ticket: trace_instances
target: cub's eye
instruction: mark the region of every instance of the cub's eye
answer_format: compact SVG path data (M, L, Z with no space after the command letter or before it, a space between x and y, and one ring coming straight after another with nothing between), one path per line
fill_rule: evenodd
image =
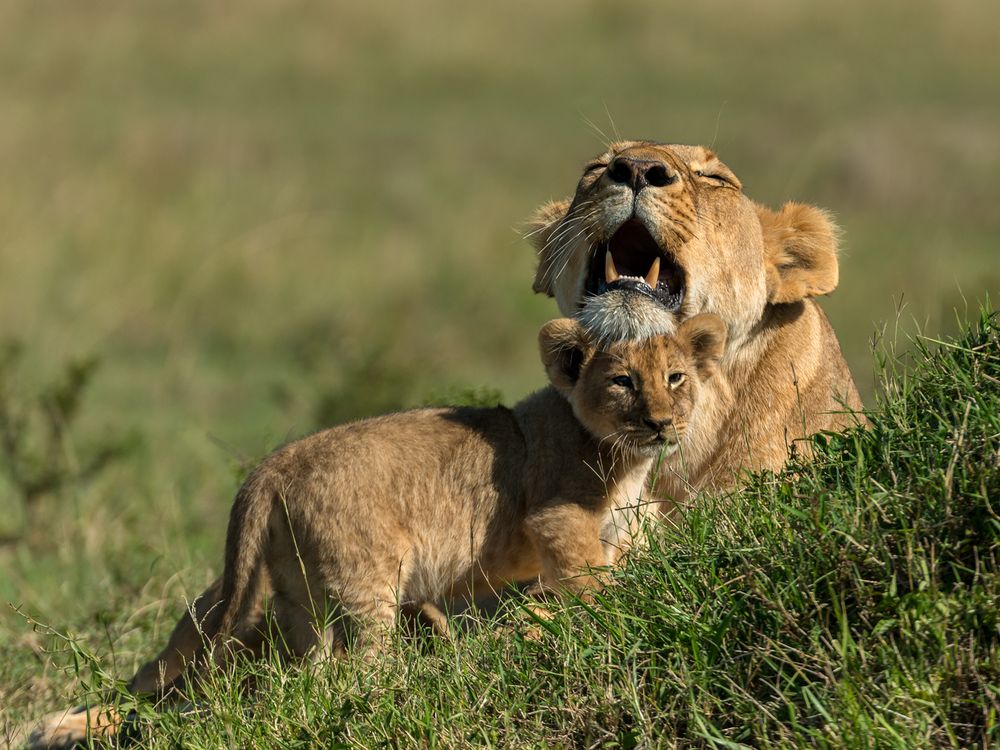
M616 385L630 390L634 390L634 384L632 380L629 376L625 375L620 375L612 378L611 382Z
M682 372L673 372L668 375L667 380L668 384L671 388L675 388L679 386L684 382L685 378L685 374Z

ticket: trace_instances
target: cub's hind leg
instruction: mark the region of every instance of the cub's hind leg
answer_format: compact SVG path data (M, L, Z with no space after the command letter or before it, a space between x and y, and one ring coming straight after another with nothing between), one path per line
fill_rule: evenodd
M285 657L293 660L304 658L314 662L345 656L349 648L370 655L381 649L397 617L397 608L394 600L389 603L353 596L346 599L330 597L321 602L313 600L308 604L279 593L274 596L276 632L271 634L276 646Z
M274 595L275 627L267 636L281 655L288 659L295 660L305 657L316 659L323 653L337 654L343 652L343 642L335 628L328 623L328 607L312 606L305 606L280 593Z
M410 601L401 603L399 609L399 615L409 635L417 635L422 628L429 630L435 637L442 638L447 640L451 638L451 630L447 616L437 605L429 601Z
M166 645L156 657L143 665L129 681L127 688L132 694L153 696L157 698L176 697L193 667L197 671L203 658L206 643L217 634L221 609L221 578L215 581L197 598L175 626ZM90 738L111 741L120 729L124 717L111 704L89 707L83 706L52 713L28 727L26 747L35 750L58 748L73 748L85 744ZM258 608L248 625L237 636L245 649L253 656L258 656L264 644L263 632L268 629L262 622L262 608Z
M361 592L352 592L351 596L344 600L345 611L350 615L349 625L352 632L353 648L369 659L384 649L400 616L400 609L397 589L393 586L387 585L379 589L365 593Z

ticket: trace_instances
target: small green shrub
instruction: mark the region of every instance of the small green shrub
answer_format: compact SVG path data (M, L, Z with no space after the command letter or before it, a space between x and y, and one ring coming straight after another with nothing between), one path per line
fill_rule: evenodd
M0 469L15 497L15 503L24 520L21 530L8 530L4 540L10 542L21 540L31 529L33 511L39 499L92 480L110 465L126 456L138 442L135 434L92 442L86 449L81 449L73 439L73 432L80 416L83 397L99 362L94 356L69 360L55 377L31 390L21 386L17 376L24 353L24 345L15 339L0 344Z
M423 406L433 407L454 406L485 407L494 407L502 405L504 400L502 392L498 389L486 386L472 387L461 387L453 386L441 390L432 392L424 399Z

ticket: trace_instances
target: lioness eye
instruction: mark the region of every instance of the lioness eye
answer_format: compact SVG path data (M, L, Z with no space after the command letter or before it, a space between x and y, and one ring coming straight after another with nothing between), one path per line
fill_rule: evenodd
M669 373L667 380L670 387L674 388L680 385L684 381L685 377L684 373L680 372Z
M735 187L727 178L719 174L698 170L695 172L696 176L711 180L716 184L722 186Z
M632 380L629 376L625 375L613 377L611 382L616 385L622 387L626 388L630 390L634 389L634 385Z

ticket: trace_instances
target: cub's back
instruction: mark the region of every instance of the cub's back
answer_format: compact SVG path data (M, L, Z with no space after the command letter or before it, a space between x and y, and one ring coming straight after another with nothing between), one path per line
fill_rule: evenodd
M384 499L416 511L429 503L440 503L451 494L478 491L515 492L513 481L518 478L526 457L523 438L511 411L503 407L491 408L452 407L416 409L370 418L324 430L286 445L267 458L260 467L283 485L288 502L315 504L335 495L341 505L352 497L369 508Z
M267 473L266 481L281 494L289 512L274 503L269 520L270 537L269 566L273 570L298 570L293 564L300 554L308 569L363 569L376 579L379 572L399 578L406 598L434 601L473 576L479 554L489 554L495 545L507 548L518 531L513 521L523 509L522 469L527 455L518 425L509 409L441 408L400 412L332 428L290 444L266 459L257 471ZM294 591L298 580L278 574L278 585Z

